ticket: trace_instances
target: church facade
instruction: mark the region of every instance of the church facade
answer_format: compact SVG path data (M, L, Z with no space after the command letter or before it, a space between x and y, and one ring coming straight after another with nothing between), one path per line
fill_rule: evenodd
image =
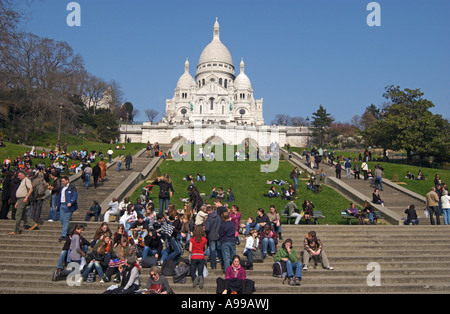
M214 140L229 144L240 144L245 140L252 139L259 143L265 143L277 142L282 146L288 143L292 146L303 146L307 144L307 138L309 131L306 127L277 127L265 125L263 114L263 99L255 99L251 82L245 71L245 64L242 58L239 64L239 74L235 75L235 68L232 57L228 49L220 40L220 26L216 18L213 28L212 41L202 50L194 78L190 73L190 64L187 58L184 67L184 72L179 78L172 98L166 100L166 110L161 122L156 124L145 122L141 125L121 126L121 141L129 139L133 142L147 142L163 144L172 144L176 141L184 140L201 144ZM267 140L267 135L272 138Z

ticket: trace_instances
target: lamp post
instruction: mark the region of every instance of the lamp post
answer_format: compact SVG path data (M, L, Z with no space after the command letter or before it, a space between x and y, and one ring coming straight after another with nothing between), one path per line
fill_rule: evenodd
M59 116L58 133L57 143L58 153L61 150L60 145L61 126L62 113L63 105L61 102L59 105Z
M307 147L311 146L310 145L310 126L309 128L310 124L309 123L310 119L308 115L306 119L308 129L307 142Z

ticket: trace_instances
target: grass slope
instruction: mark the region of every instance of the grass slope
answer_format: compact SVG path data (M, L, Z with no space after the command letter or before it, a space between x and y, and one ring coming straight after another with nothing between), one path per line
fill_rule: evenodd
M200 192L205 193L208 199L213 186L223 188L225 192L229 187L233 190L236 201L228 205L237 205L240 209L243 219L256 216L257 209L261 207L268 213L270 205L275 205L279 213L283 211L287 201L276 198L270 199L262 195L269 191L270 185L265 182L269 180L281 179L290 181L289 175L293 167L288 161L280 161L278 171L271 173L265 173L260 171L261 162L241 161L196 161L183 161L165 160L158 169L160 174L169 173L175 192L171 200L178 208L183 208L183 203L178 199L188 197L187 188L190 183L183 179L187 174L191 174L195 177L196 173L205 174L206 182L195 182ZM299 180L298 198L295 202L300 209L305 198L310 199L315 205L315 209L320 210L327 217L319 222L322 224L336 224L341 223L340 210L349 207L349 201L331 188L324 186L322 193L316 195L306 188L306 181ZM150 178L134 191L131 197L132 202L139 197L142 187L149 183ZM153 201L158 208L158 198L159 188L155 187L152 194ZM276 190L280 192L282 187L276 185Z

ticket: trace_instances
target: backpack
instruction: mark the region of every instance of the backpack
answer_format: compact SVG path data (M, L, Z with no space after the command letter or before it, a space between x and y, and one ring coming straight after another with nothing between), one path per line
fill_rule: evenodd
M142 259L141 263L143 268L150 268L155 265L157 264L157 259L153 256L147 256L146 258Z
M253 268L253 263L248 260L241 260L240 264L241 264L242 267L246 270L252 270Z
M287 278L287 271L286 262L284 261L278 261L280 262L275 262L272 267L273 269L273 277L282 278Z
M176 275L175 268L175 264L173 260L169 259L168 260L164 260L164 261L161 268L161 274L165 276L174 276Z
M173 277L173 282L176 283L184 284L186 282L186 278L189 274L190 272L190 268L186 263L182 263L175 268L175 273L176 273Z
M264 258L261 250L259 249L251 251L252 257L253 264L254 263L262 263L264 262Z

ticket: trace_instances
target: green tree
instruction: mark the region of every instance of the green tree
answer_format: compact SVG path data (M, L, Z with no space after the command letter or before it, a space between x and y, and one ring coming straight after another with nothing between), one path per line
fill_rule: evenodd
M399 86L395 86L391 85L386 87L383 97L389 100L391 104L385 107L380 114L381 118L372 123L368 129L364 132L364 138L369 145L375 145L388 149L399 150L404 149L407 153L408 162L410 162L413 155L426 156L434 156L440 161L448 159L449 151L449 142L448 121L444 119L441 115L433 114L429 109L435 106L433 103L423 97L424 93L419 89L407 89L401 90Z
M109 143L111 139L116 139L114 138L119 137L120 133L118 129L119 125L116 117L113 113L106 111L99 113L98 111L95 117L96 130L98 138L103 142Z
M313 120L312 122L313 130L312 134L313 138L313 142L317 144L318 146L322 147L328 142L329 128L335 119L331 116L321 104L318 110L312 114Z

